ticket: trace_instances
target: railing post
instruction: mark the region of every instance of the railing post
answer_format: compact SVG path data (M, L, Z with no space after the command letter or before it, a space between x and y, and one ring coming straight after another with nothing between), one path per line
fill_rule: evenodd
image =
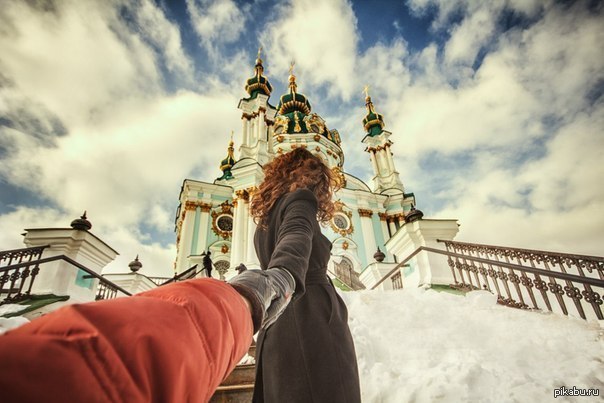
M50 245L42 254L42 258L64 255L79 263L100 275L103 268L117 256L117 252L88 230L71 228L47 228L45 229L27 229L24 242L27 246L32 247L44 245ZM85 272L62 260L57 260L47 264L37 275L36 279L31 288L31 292L37 294L52 294L60 296L70 295L69 302L87 302L95 299L99 280L95 278L90 278Z

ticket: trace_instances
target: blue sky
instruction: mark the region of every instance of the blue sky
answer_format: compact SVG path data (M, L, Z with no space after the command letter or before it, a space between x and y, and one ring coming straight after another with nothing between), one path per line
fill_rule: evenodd
M406 189L416 195L418 205L429 218L459 218L461 225L458 240L604 255L604 164L604 107L603 10L599 1L490 0L312 1L117 0L113 1L7 2L0 12L0 249L19 247L23 228L64 226L87 209L94 232L122 254L108 270L121 272L138 253L148 274L169 274L175 257L173 222L183 178L212 182L220 173L217 166L226 153L230 132L235 131L235 149L241 129L238 100L246 95L242 86L252 72L258 46L262 44L266 73L274 88L272 103L283 93L290 61L295 58L299 89L308 96L316 112L342 134L346 171L370 183L371 168L361 140L364 135L360 121L364 114L363 86L368 83L373 100L392 134L395 163Z

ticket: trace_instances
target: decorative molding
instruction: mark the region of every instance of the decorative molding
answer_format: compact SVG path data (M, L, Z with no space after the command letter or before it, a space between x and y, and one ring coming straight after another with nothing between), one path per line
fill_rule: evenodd
M246 190L244 189L239 190L235 191L236 196L238 200L242 200L246 202L249 201L249 196Z
M211 212L212 220L212 229L215 234L225 239L229 238L232 234L233 218L233 209L236 204L236 200L233 200L233 203L231 203L227 200L220 204L220 208L215 210ZM228 216L231 220L231 229L227 230L220 228L218 224L218 220L224 216Z
M378 213L378 215L381 221L387 221L388 217L389 216L385 213L380 213L382 212Z
M352 212L344 210L345 204L339 200L333 203L335 208L334 211L334 215L330 221L330 225L333 231L343 236L351 235L354 231L354 227L352 223ZM336 225L335 220L337 215L341 215L345 217L348 225L346 228L341 228Z
M204 211L209 211L212 207L212 205L210 204L199 201L186 201L185 204L184 209L185 211L190 210L196 210L197 207L199 207ZM184 212L182 218L184 219Z
M369 209L358 208L358 212L361 218L362 217L372 217L373 211Z

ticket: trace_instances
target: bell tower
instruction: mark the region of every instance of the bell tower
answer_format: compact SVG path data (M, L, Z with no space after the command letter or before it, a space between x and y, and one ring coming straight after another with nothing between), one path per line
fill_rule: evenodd
M242 112L242 141L239 150L239 161L248 158L255 160L262 166L271 159L273 154L271 149L269 149L270 129L274 122L274 118L277 110L267 102L273 89L267 78L263 75L264 71L263 62L261 55L262 46L258 51L256 62L254 69L254 76L247 80L245 88L250 97L241 99L238 107Z
M404 188L398 173L394 166L393 155L390 149L392 143L389 139L392 133L383 129L385 125L382 115L376 112L368 91L369 87L365 85L365 104L367 109L367 113L363 120L363 123L366 134L362 141L368 146L364 149L369 153L374 172L373 183L373 191L379 193L389 189L393 189L404 193Z

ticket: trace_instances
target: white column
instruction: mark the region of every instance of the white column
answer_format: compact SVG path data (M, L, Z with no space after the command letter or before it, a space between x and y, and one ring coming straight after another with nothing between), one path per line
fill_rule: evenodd
M367 259L367 263L373 262L373 256L377 250L377 246L375 240L375 235L373 231L372 220L370 216L361 216L360 218L362 231Z
M254 146L256 142L256 138L257 126L256 118L250 120L249 140L248 145L248 146L252 147Z
M396 226L393 219L390 219L388 224L390 229L391 233L392 234L394 235L396 231L397 231Z
M253 220L252 216L248 214L248 219L247 227L248 225L247 237L247 241L246 239L247 245L246 264L253 268L261 268L256 254L254 243L254 237L255 231L257 226Z
M380 157L382 161L382 172L383 176L388 176L391 172L389 168L388 157L387 159L386 151L387 150L383 149L379 151Z
M243 123L243 130L242 146L248 146L249 144L249 121L247 117L242 117Z
M390 238L390 236L388 232L387 223L384 219L383 221L380 217L380 224L385 242Z
M395 170L393 161L393 157L391 154L390 147L387 147L385 150L387 154L386 155L386 156L391 172L394 172Z
M244 231L245 229L241 219L245 217L243 210L245 202L240 196L236 200L236 205L234 209L233 226L233 232L231 248L231 259L230 264L231 268L232 268L240 264L243 260L242 243L244 239Z
M192 243L192 237L193 233L194 225L195 210L188 210L185 205L185 214L182 223L180 235L179 246L178 263L177 272L181 272L187 269L188 261L187 257L190 255Z
M264 118L264 113L263 111L259 111L258 120L258 131L257 138L260 140L264 139L263 133L265 125Z
M379 175L379 170L376 159L376 156L374 152L369 152L370 156L371 163L373 167L375 175Z
M208 208L204 208L202 205L201 212L199 228L197 248L197 253L200 254L205 251L207 247L206 242L207 244L207 230L209 226L209 220L210 214Z

